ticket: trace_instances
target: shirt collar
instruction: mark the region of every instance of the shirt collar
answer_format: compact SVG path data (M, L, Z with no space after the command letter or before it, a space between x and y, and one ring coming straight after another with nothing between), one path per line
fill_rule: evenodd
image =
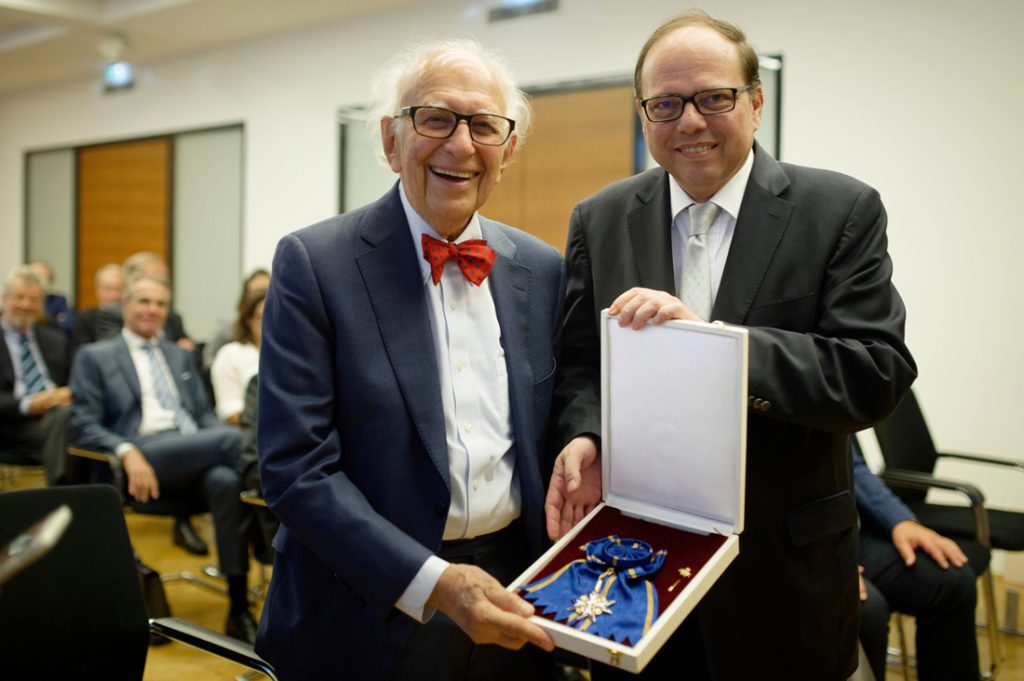
M436 232L415 210L407 199L402 182L399 180L399 192L404 211L410 227L410 235L414 242L414 246L424 283L430 278L431 272L430 265L422 256L422 248L421 235L425 234L442 241L448 241L445 237ZM474 212L467 226L455 240L456 244L467 240L483 238L478 213Z
M28 337L31 341L35 341L34 326L30 326L28 330L24 334L5 322L0 322L0 327L2 327L4 335L11 337L20 341L21 336L24 335Z
M158 346L159 340L155 337L149 340L143 338L125 327L122 330L122 335L126 343L130 349L142 349L148 345L154 347Z
M745 162L729 181L716 193L709 200L717 205L735 220L738 218L742 201L752 168L754 159L754 153L752 148ZM682 211L686 210L694 201L671 174L669 175L670 205L671 213L674 221Z

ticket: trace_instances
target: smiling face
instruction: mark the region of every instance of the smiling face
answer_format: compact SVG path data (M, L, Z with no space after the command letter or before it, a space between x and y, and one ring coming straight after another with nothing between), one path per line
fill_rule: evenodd
M26 333L42 314L45 295L44 289L37 283L25 279L15 278L10 284L3 296L3 308L2 321L20 333Z
M752 147L763 104L762 87L737 94L736 108L727 113L707 116L698 113L692 103L687 103L681 118L667 122L650 122L638 107L646 142L653 158L672 175L695 201L705 202L727 183L744 163ZM706 26L686 26L667 35L652 47L643 66L641 97L646 98L666 94L689 95L702 90L727 87L737 88L746 85L737 47L723 35Z
M473 142L465 121L460 121L452 135L445 139L428 138L417 133L409 118L385 116L381 121L384 150L391 168L400 175L406 196L417 213L441 235L453 240L461 233L474 213L483 205L510 162L516 139L515 131L502 146L489 146ZM434 57L422 76L400 99L403 106L439 106L462 114L491 113L506 115L505 104L497 79L476 59L462 55L443 55Z
M129 299L123 303L122 311L125 325L130 331L147 340L153 337L163 328L168 315L170 299L170 289L161 282L151 279L142 279L134 283Z

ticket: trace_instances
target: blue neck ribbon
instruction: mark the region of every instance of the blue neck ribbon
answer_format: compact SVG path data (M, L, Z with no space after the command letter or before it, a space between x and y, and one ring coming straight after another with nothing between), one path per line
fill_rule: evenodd
M622 643L636 644L648 630L658 614L657 592L648 577L659 571L668 552L664 549L654 552L648 542L611 535L586 544L585 559L574 560L547 577L521 587L524 597L538 607L544 615L553 615L555 620L591 634Z

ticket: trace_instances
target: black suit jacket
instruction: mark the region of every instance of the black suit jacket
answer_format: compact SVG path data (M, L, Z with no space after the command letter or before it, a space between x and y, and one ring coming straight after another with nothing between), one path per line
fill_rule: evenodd
M849 454L849 434L872 425L892 411L916 377L916 366L903 341L905 309L891 282L891 262L887 252L885 213L878 194L868 186L841 174L778 163L755 145L755 159L711 318L749 328L749 403L745 529L738 558L698 608L710 665L715 679L746 679L765 674L774 663L790 679L844 679L855 669L857 628L856 517ZM561 368L556 390L555 431L562 443L581 433L600 434L599 312L634 285L676 293L672 259L668 175L660 167L614 184L579 204L572 214L567 249L567 295Z
M66 336L57 328L44 325L35 325L34 329L35 337L51 380L58 386L67 386L70 366ZM13 362L20 360L11 357L7 344L0 339L0 419L9 422L15 422L29 417L21 415L19 409L19 400L14 397L15 373Z

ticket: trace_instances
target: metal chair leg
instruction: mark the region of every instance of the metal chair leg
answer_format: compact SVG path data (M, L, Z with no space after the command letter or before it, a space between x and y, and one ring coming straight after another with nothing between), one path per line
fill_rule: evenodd
M991 660L991 666L985 678L996 679L998 669L1002 661L999 642L999 629L997 617L993 575L990 567L982 576L982 587L986 613L986 627L988 636Z
M900 659L903 676L906 681L911 681L910 670L910 658L905 631L904 625L901 613L896 612L895 615L897 631L900 644Z

